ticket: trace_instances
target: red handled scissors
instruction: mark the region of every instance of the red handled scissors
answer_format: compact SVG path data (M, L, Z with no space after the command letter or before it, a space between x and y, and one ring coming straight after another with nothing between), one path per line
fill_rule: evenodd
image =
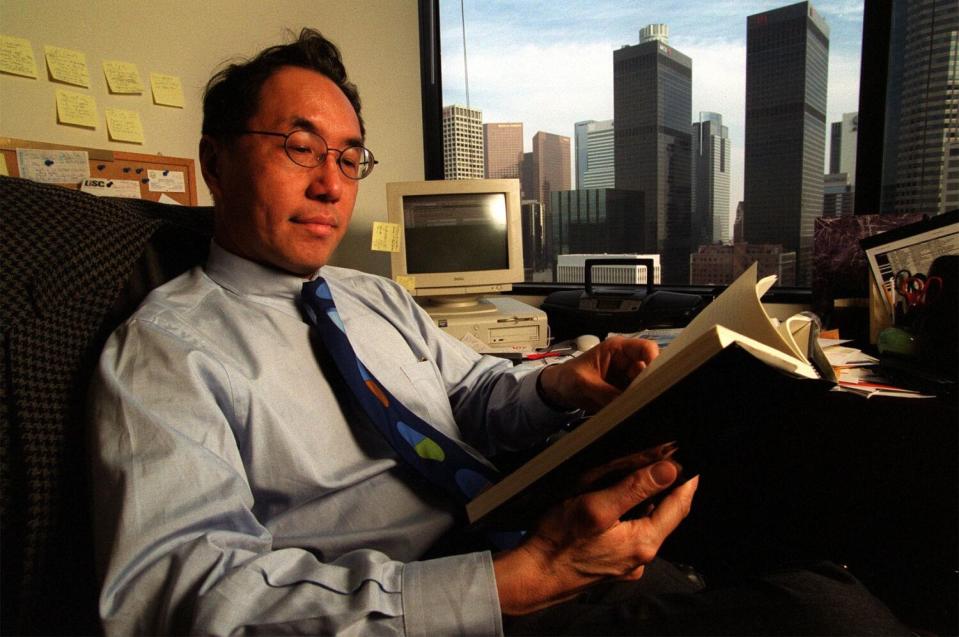
M897 291L906 301L908 307L921 307L934 298L942 290L943 280L937 276L928 277L922 273L914 274L904 269L895 274L895 286Z

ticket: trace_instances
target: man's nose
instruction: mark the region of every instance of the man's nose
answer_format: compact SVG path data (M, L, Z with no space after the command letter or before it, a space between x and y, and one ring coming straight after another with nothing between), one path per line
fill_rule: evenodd
M333 152L327 152L317 166L311 169L313 174L308 191L310 197L331 201L337 201L342 195L345 177L338 165L338 156Z

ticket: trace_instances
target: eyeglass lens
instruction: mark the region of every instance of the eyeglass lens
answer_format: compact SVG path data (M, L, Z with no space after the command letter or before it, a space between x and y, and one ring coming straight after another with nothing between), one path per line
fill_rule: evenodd
M350 146L342 150L330 149L323 138L311 132L301 130L292 132L286 139L285 146L287 154L294 163L306 167L314 167L319 165L324 159L327 153L331 151L338 153L337 162L341 171L348 177L355 179L361 179L365 177L371 172L374 165L372 155L369 150L361 146Z

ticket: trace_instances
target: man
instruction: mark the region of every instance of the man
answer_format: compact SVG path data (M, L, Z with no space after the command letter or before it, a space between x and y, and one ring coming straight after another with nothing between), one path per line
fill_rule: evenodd
M360 179L372 169L356 89L348 80L336 48L317 33L305 29L294 44L269 48L248 63L229 67L210 80L205 98L200 165L215 202L215 234L208 263L158 289L110 339L101 357L93 413L99 561L104 576L99 608L109 634L192 632L206 633L501 634L505 617L531 616L536 621L508 620L513 631L555 631L557 621L578 633L564 607L608 634L624 616L622 603L608 611L601 601L595 615L564 603L604 582L640 580L652 562L661 591L689 591L667 567L652 561L660 545L689 512L698 479L678 485L646 516L623 522L621 516L676 482L680 471L666 449L649 451L647 463L613 486L572 499L547 514L516 549L422 558L453 527L458 504L426 482L394 450L358 406L315 328L305 321L299 294L305 280L321 276L329 287L356 355L389 392L445 435L484 455L531 446L562 425L574 408L596 408L620 393L612 378L631 379L657 354L654 344L615 338L568 363L532 372L477 355L439 331L401 288L385 279L326 265L348 227ZM662 630L665 625L654 605L629 603L638 616L621 630ZM683 609L689 617L717 616L704 595ZM773 622L789 604L779 602L755 614ZM849 588L852 584L816 580L811 586Z

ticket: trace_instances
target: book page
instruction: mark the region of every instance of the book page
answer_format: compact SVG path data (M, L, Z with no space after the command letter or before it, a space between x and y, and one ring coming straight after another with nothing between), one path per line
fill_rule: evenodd
M777 324L773 318L773 323L777 328L783 338L794 351L794 355L803 360L807 358L808 353L811 340L812 328L812 320L809 316L805 316L801 314L796 314Z
M762 295L771 288L775 281L775 277L767 277L757 282L758 265L754 263L717 298L704 308L658 357L654 360L643 374L639 375L634 383L654 369L660 367L680 350L716 325L720 325L730 330L744 335L790 356L796 356L796 352L773 325L760 300Z

